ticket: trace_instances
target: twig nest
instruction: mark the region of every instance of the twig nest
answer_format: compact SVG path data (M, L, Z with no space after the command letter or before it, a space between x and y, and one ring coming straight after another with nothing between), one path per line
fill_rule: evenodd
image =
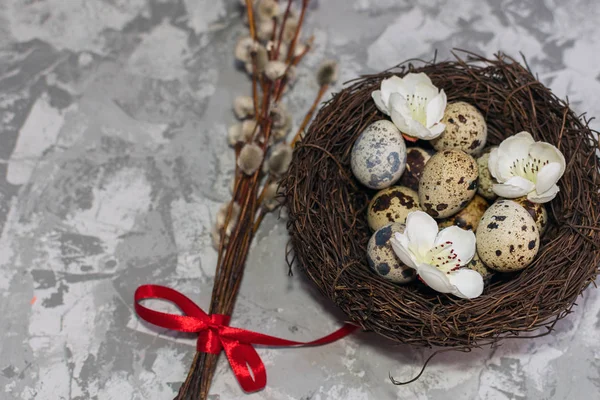
M482 197L476 194L466 207L454 215L439 222L439 227L443 228L454 225L466 230L476 231L483 215L489 206L487 201Z
M270 211L274 210L282 204L280 195L279 184L278 182L269 183L265 189L263 200L263 205L266 210Z
M436 150L455 149L461 150L469 154L478 154L485 146L487 139L487 125L483 116L475 106L465 102L455 102L447 105L444 115L441 122L446 126L441 135L435 139L431 140L431 143Z
M363 185L373 189L382 189L390 186L399 180L406 167L406 145L400 132L393 123L387 120L379 120L369 125L360 135L354 143L351 153L351 168L354 175Z
M234 100L233 107L236 117L240 119L244 119L254 115L254 105L253 98L249 96L237 96Z
M276 144L272 149L267 162L269 172L277 176L285 173L288 169L292 159L292 148L288 144L284 143Z
M535 222L529 213L519 204L510 200L499 200L490 206L483 216L476 234L477 251L482 261L490 268L500 272L508 272L521 270L530 265L539 250L540 240L539 232Z
M495 272L495 271L487 267L483 262L476 251L474 256L469 263L464 266L467 268L473 270L479 273L482 277L485 283L489 283L491 279Z
M255 48L255 55L254 55L256 67L256 73L259 74L263 72L269 60L267 50L262 46L260 45ZM245 68L248 74L253 74L254 67L251 58L245 64Z
M265 67L265 74L267 78L273 81L279 79L285 75L287 66L284 62L276 60L268 62Z
M531 216L535 222L539 232L540 237L544 234L547 227L548 221L548 214L544 204L542 203L534 203L528 200L526 196L518 198L512 200L522 206Z
M393 249L390 240L395 233L403 233L406 225L399 223L392 223L380 228L372 235L368 243L367 250L367 259L370 267L380 276L393 282L404 284L413 281L416 277L416 270L402 264Z
M432 156L425 166L419 187L419 199L421 206L427 213L435 218L448 218L467 206L476 193L478 178L478 169L476 161L471 156L460 150L445 150Z
M253 51L257 51L258 48L261 47L260 44L253 40L249 35L245 37L241 37L236 44L234 54L236 59L246 63L251 61L251 55Z
M417 147L411 147L407 149L407 157L406 168L400 179L399 183L416 191L418 191L420 181L425 165L429 160L433 154L433 151Z
M477 159L477 163L479 170L479 179L478 194L485 198L489 200L495 200L497 197L496 193L493 190L493 185L499 182L492 176L488 166L491 148L481 156Z
M237 164L241 171L247 175L251 175L255 173L259 168L263 160L264 154L263 150L257 145L253 143L250 143L243 146L238 159Z
M336 61L332 60L327 60L322 63L319 67L316 75L317 83L321 86L329 85L337 81L338 75L338 65Z
M418 193L412 189L402 186L395 186L379 191L373 198L369 204L367 213L368 217L368 223L371 230L375 231L391 223L400 223L404 224L409 213L421 209L419 205Z

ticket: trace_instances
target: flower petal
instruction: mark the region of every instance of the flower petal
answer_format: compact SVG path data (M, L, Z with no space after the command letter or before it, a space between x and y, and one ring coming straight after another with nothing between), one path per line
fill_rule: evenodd
M561 173L561 167L560 163L556 162L552 162L542 167L538 173L535 188L538 193L543 193L549 190L552 186L556 184L560 177Z
M476 248L476 238L474 232L462 229L457 226L450 226L440 231L435 241L435 247L448 242L452 243L451 247L457 256L456 263L462 266L471 261L475 254Z
M381 96L383 104L390 105L390 97L392 93L396 93L400 92L401 87L403 83L403 81L400 77L396 76L392 76L391 78L385 79L381 82Z
M528 157L529 153L530 146L535 143L535 142L530 133L524 131L512 136L511 136L504 140L499 146L499 156L507 156L514 160L515 159L523 159Z
M482 276L477 272L470 269L464 268L448 275L448 279L453 288L451 293L458 297L470 299L475 298L481 295L483 291L484 284Z
M410 129L406 118L399 112L392 108L390 110L390 114L392 121L397 128L403 133L407 133Z
M431 139L427 139L427 140L431 140L436 138L442 134L444 132L446 125L442 123L437 123L435 124L429 128L428 127Z
M414 137L425 140L431 140L438 136L433 135L432 132L419 122L415 120L408 120L409 132L404 132L407 134Z
M498 146L497 158L494 177L500 182L503 183L515 175L512 171L511 168L515 160L525 160L529 159L529 149L534 142L534 140L528 132L521 132L516 135L507 138Z
M525 196L535 188L535 184L528 180L519 176L514 176L506 181L505 183L497 184L493 184L493 190L498 196L506 198L515 198Z
M425 99L427 103L434 98L439 94L439 89L430 83L420 82L415 85L415 92L414 90L415 97L419 97Z
M381 95L381 90L377 90L372 92L372 97L375 103L375 104L380 111L386 115L389 115L388 107L387 106L383 101Z
M529 156L534 159L539 160L545 161L549 161L549 163L558 163L560 166L558 180L563 174L565 170L566 163L563 154L554 146L548 143L542 142L536 142L530 147L529 152Z
M430 78L424 73L408 73L402 78L402 82L397 91L406 97L406 95L415 94L418 85L424 85L436 87L432 83Z
M530 192L527 197L530 202L537 203L545 203L550 201L554 199L560 190L558 186L555 184L547 191L541 194L536 191Z
M498 177L498 147L491 149L490 155L488 161L488 168L492 176L497 179Z
M438 231L438 226L436 221L428 214L422 211L414 211L407 215L405 233L408 238L408 248L419 260L426 256L429 251L434 245Z
M429 101L426 107L426 111L427 127L430 128L435 124L439 122L443 117L447 102L446 94L442 89L438 94Z
M434 290L441 293L450 293L455 289L448 279L449 275L444 273L435 267L428 264L420 264L417 269L417 273L423 281L425 283Z
M390 239L390 243L394 251L400 260L407 266L414 269L417 269L417 264L414 256L408 249L408 247L403 245L401 240L397 236L401 234L396 233L396 235Z
M412 115L410 109L406 100L403 96L397 93L393 93L390 97L389 108L392 121L400 131L404 133L408 133L411 129L409 123L412 119Z

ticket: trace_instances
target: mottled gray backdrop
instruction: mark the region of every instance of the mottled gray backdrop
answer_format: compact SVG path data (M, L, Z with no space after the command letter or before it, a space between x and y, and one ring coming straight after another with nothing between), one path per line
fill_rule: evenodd
M0 5L0 275L0 399L172 399L183 379L195 350L190 337L160 330L138 321L132 310L132 295L137 285L150 282L172 286L208 307L216 257L210 243L210 231L218 205L228 199L234 156L225 143L226 128L233 120L230 106L235 95L249 93L249 80L234 68L232 46L245 29L235 0L1 0ZM500 49L512 55L525 54L533 71L561 97L568 96L575 110L600 116L600 3L594 0L501 0L441 1L359 0L314 0L305 32L315 34L316 48L300 69L300 82L285 100L299 122L317 90L312 73L323 57L335 57L341 64L341 81L386 68L412 56L430 58L436 48L443 59L454 46L490 55ZM571 316L557 325L555 335L532 341L510 341L499 348L439 356L419 381L403 388L391 385L387 373L404 380L414 375L430 351L398 346L368 335L357 335L323 348L258 350L268 368L268 387L260 393L244 396L223 359L212 388L214 399L466 399L598 399L600 388L600 346L598 340L600 301L597 290L588 290ZM284 258L286 238L284 223L269 215L255 240L233 321L236 325L298 340L313 339L338 327L342 317L298 274L288 278Z

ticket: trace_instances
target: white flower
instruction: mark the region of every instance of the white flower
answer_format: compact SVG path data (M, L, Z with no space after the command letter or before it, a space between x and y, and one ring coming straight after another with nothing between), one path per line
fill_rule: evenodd
M447 102L446 93L433 85L429 77L423 73L410 73L402 78L395 76L381 81L381 90L372 91L372 97L378 109L385 114L390 116L393 122L403 134L418 139L431 140L439 136L445 130L445 125L440 122L444 114Z
M562 176L565 170L565 159L561 152L553 145L543 142L536 142L528 132L521 132L504 140L500 146L491 151L488 163L489 171L499 183L493 185L493 189L496 194L505 198L517 198L527 195L528 200L537 203L544 203L552 200L560 190L556 183Z
M482 276L476 271L462 267L471 261L476 251L475 236L473 232L462 229L456 226L450 226L438 232L438 226L435 220L425 212L416 211L409 214L406 221L406 227L403 234L397 233L391 240L392 248L403 263L407 266L416 270L422 281L435 290L442 293L450 293L461 298L475 298L482 294L484 284Z

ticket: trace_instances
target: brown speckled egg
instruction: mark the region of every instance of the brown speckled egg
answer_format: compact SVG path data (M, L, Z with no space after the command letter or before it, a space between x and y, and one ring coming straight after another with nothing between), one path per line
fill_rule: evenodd
M447 105L442 122L446 126L444 132L437 138L431 141L434 148L439 151L447 149L455 149L462 150L469 154L476 154L484 148L487 138L487 125L483 116L475 107L470 104L463 102L455 102Z
M367 126L354 143L351 153L351 168L354 175L362 184L372 189L381 189L389 187L399 180L406 166L406 148L404 140L398 128L389 120L379 120Z
M484 214L480 222L476 235L477 251L481 259L489 268L502 272L506 272L522 270L531 264L537 254L540 244L540 238L539 231L535 222L529 213L519 204L510 200L497 200Z
M395 232L403 233L405 228L404 224L394 223L385 226L376 231L369 240L367 248L367 259L370 266L376 273L384 278L397 283L408 283L414 280L416 276L416 271L404 265L399 259L392 248L390 240Z
M419 187L419 201L422 209L435 218L448 218L467 206L477 191L478 171L477 164L473 157L460 150L444 150L432 156L424 168Z
M434 153L433 151L417 147L412 147L407 149L407 161L405 170L400 179L399 184L418 191L419 184L425 165Z
M416 191L403 186L395 186L380 191L374 196L369 205L368 210L368 223L371 229L375 231L386 225L395 222L404 224L409 213L420 209L418 195Z
M474 270L480 274L483 278L487 284L495 272L484 264L476 252L473 258L469 263L465 265L466 268Z
M487 152L478 158L477 157L477 162L479 170L479 181L478 194L489 200L494 200L498 197L493 190L493 185L498 183L496 179L492 177L488 167L488 164L491 148Z
M466 230L476 231L481 218L489 206L486 200L482 196L476 195L463 210L452 216L439 222L438 227L442 228L454 225Z
M543 235L547 227L548 219L548 214L544 204L530 202L525 196L520 198L512 199L514 201L524 207L529 213L535 221L541 236Z

